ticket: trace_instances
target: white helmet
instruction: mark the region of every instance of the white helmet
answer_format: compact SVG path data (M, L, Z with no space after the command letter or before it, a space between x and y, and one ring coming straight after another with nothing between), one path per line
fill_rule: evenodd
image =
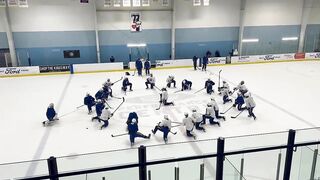
M137 122L137 121L134 117L131 122L133 124Z
M197 111L196 108L192 108L192 112L196 112Z
M251 93L247 92L244 94L244 97L250 97L251 95Z
M188 116L188 113L186 112L183 114L186 116Z
M169 119L168 116L169 115L164 115L164 119Z

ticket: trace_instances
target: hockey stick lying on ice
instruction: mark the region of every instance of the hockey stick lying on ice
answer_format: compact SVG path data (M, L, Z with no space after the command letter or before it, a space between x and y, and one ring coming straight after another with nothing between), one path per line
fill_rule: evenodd
M113 97L111 98L122 99L122 97L111 96Z
M233 105L230 107L225 111L220 113L220 114L224 114L228 112L229 110L233 108Z
M78 109L86 105L84 103L83 105L76 107Z
M79 110L77 109L76 109L72 111L64 114L58 117L53 119L53 121L49 121L49 120L44 121L41 123L45 126L46 123L51 123L58 120L63 117L73 113Z
M161 91L156 85L154 86L157 90Z
M128 133L124 133L120 134L115 134L117 135L111 134L111 137L117 137L121 136L128 135Z
M119 105L113 112L112 114L114 114L121 106L125 101L125 98L124 97L122 98L123 100Z
M240 111L236 116L231 116L231 118L236 118L245 110Z
M203 88L199 90L194 93L195 94L205 89L206 88Z

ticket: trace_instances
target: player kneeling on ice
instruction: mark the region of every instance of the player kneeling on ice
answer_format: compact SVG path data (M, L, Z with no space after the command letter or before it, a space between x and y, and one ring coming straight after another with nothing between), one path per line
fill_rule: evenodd
M125 78L124 79L122 83L122 90L125 91L127 90L127 86L131 87L130 88L130 91L132 91L132 83L130 83L128 78L127 77Z
M186 117L184 117L182 122L186 129L186 135L189 137L194 137L192 138L196 139L196 136L194 132L193 133L194 125L195 124L192 118L190 117L189 117L188 113L184 113L184 116Z
M217 119L221 119L222 118L225 122L225 117L224 116L220 116L219 111L219 107L217 103L214 98L213 96L211 99L212 106L214 110L215 114L215 116Z
M96 116L94 117L92 117L92 121L96 119L100 122L100 117L102 113L102 111L105 107L105 106L102 100L99 99L99 101L98 99L95 107L96 111Z
M191 118L192 116L194 123L195 121L195 126L197 130L201 130L205 132L205 130L202 126L203 119L201 114L197 112L197 111L196 109L192 109L192 114Z
M207 94L210 94L214 92L213 87L215 84L210 78L205 82L205 86Z
M248 117L253 117L254 119L255 121L256 119L256 117L254 113L253 114L253 109L254 109L256 105L254 99L253 101L253 96L252 98L251 93L248 92L244 94L244 100L246 104L247 109L249 114Z
M213 125L216 124L220 127L220 122L218 121L214 121L215 114L214 113L213 105L211 102L207 104L206 112L205 113L202 117L203 118L202 120L202 124L206 124L206 120L209 119L209 123Z
M229 97L229 90L227 88L223 87L221 87L220 91L223 97L223 104L230 102L232 102L232 101Z
M192 84L192 82L187 80L188 79L184 79L182 82L182 87L181 91L187 90L191 90Z
M55 121L60 119L56 116L58 115L55 110L54 108L54 104L52 103L50 103L47 109L46 114L48 121L43 121L42 123L45 127L46 123L50 124L50 123Z
M234 88L234 91L239 90L242 95L244 95L247 91L248 93L248 90L246 86L245 87L245 83L246 82L242 81L238 84L238 86Z
M106 107L102 110L102 113L98 120L99 120L100 123L102 120L103 124L100 129L102 130L102 129L107 127L109 124L109 120L113 115L109 109L110 108Z
M104 83L103 88L106 92L109 92L107 93L111 96L109 97L113 97L112 92L112 88L111 88L114 84L114 82L113 84L109 78L108 78L106 82Z
M167 87L170 88L172 83L173 83L175 89L176 87L176 81L174 79L174 75L173 77L172 75L168 77L166 81L167 83Z
M241 111L247 108L241 106L245 103L244 100L243 95L239 92L237 92L237 98L236 98L234 103L233 106L233 107L237 107L238 110Z
M168 140L168 135L171 129L171 121L168 117L168 115L164 115L164 119L155 126L154 130L151 131L153 132L151 133L156 134L157 130L161 131L162 133L163 131L163 139L165 142L166 144Z
M148 85L152 86L151 87L152 90L155 85L155 78L152 73L151 75L150 73L150 77L148 77L146 83L145 81L146 89L150 88L149 87Z
M168 93L166 89L167 88L162 88L161 91L162 91L160 95L160 103L164 103L162 104L166 106L169 105L174 105L174 103L172 102L168 102Z
M223 88L224 89L229 93L227 94L232 94L231 90L230 92L230 87L228 83L225 81L223 81L223 83L222 87L217 87L220 88L219 91Z
M138 126L136 119L132 119L131 123L128 126L129 135L131 144L132 147L134 144L136 136L137 137L148 139L150 139L151 134L148 135L148 136L141 134L143 133L137 132L139 131Z
M85 98L84 99L84 105L86 105L88 109L88 114L92 113L92 106L96 105L95 104L95 99L88 93L87 93Z

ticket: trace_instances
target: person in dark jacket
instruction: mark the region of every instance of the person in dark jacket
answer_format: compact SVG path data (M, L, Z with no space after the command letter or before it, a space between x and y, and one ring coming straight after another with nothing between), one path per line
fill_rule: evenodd
M238 110L241 111L246 109L246 107L242 107L242 106L245 102L243 96L240 92L237 92L237 98L236 98L234 103L233 106L233 107L237 107Z
M150 134L147 136L139 132L138 124L137 123L136 119L132 119L132 121L128 126L129 135L130 139L131 146L133 146L135 141L135 138L139 137L141 138L150 139L151 134Z
M146 75L150 75L150 72L151 64L149 59L147 59L144 64L145 71Z
M197 70L197 63L198 57L196 56L193 57L193 62L194 70Z
M96 115L98 115L94 117L93 116L92 121L96 119L100 122L100 117L102 113L102 111L105 107L105 106L102 100L99 99L99 101L98 99L95 107L96 109Z
M130 124L131 124L132 120L132 119L136 119L136 123L138 123L138 116L136 112L130 112L128 116L128 118L126 122L127 126Z
M104 95L104 91L105 90L101 89L98 91L97 92L95 95L95 99L98 100L100 100L98 99L102 100Z
M202 66L202 71L206 71L207 66L208 62L208 57L206 56L203 57Z
M95 99L88 93L87 93L85 98L84 99L84 105L86 105L88 109L88 113L89 115L92 111L92 106L96 105L95 104Z
M205 82L205 86L207 94L210 94L214 92L213 87L215 84L210 78Z
M136 68L138 72L139 77L140 76L142 76L142 71L143 65L141 60L139 59L137 59L135 63Z
M185 79L182 81L182 87L181 91L187 90L191 90L192 84L192 82Z
M115 62L115 60L114 56L111 56L110 58L110 62L113 62L111 63Z
M57 117L57 114L54 108L54 104L52 103L50 103L48 107L46 112L46 116L48 120L49 121L43 121L42 123L44 127L46 124L46 123L50 123L55 121L60 119Z
M128 78L127 77L125 78L124 79L122 83L122 90L125 91L127 90L127 86L131 87L130 88L130 91L132 91L132 83L130 83Z

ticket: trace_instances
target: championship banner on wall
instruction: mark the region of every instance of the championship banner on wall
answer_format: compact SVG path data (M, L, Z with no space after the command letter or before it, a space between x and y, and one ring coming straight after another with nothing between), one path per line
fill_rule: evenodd
M141 23L142 25L141 18L141 13L137 12L132 12L131 14L130 12L131 23L131 27L130 25L131 32L140 32L142 30Z

